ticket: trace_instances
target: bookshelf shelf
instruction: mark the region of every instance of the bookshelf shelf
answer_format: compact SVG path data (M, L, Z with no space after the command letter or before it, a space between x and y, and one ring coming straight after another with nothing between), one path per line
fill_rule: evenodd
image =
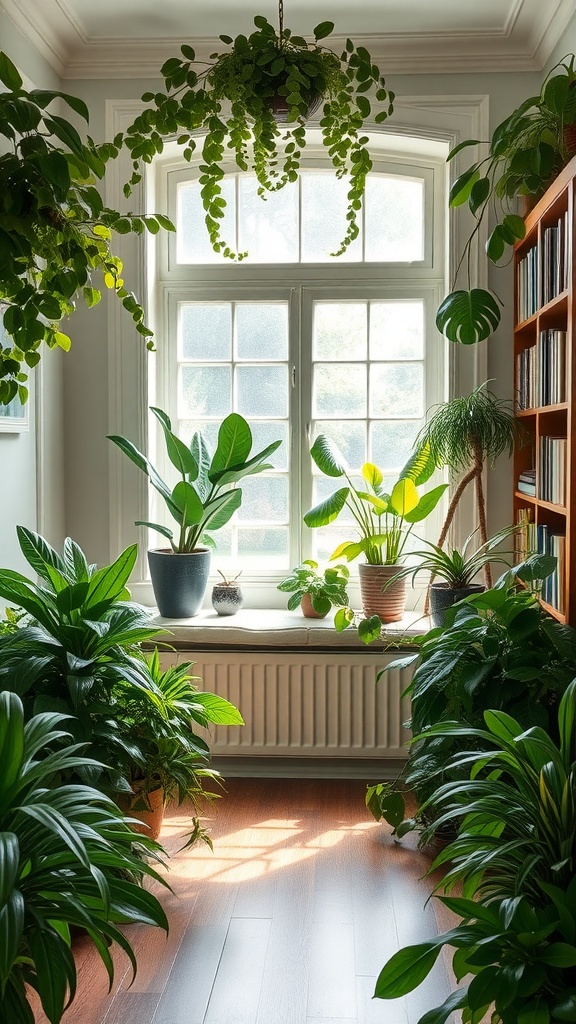
M514 347L516 417L521 420L527 443L517 447L514 458L514 510L516 521L524 523L517 542L517 559L523 558L532 549L555 555L558 561L556 574L544 587L542 607L559 621L576 625L576 243L575 221L576 201L576 157L562 172L526 219L526 236L515 246L515 312ZM523 493L521 486L532 493Z

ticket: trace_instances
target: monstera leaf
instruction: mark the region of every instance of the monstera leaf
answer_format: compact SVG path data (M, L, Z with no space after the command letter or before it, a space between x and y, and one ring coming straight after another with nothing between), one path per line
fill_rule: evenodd
M493 294L483 289L473 289L471 290L460 290L450 293L439 307L436 318L436 326L450 341L463 344L475 344L488 338L499 325L501 316L499 306Z

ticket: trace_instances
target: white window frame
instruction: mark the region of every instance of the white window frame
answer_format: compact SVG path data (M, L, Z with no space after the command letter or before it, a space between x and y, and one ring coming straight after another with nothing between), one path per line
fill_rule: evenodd
M147 384L155 375L154 362L140 345L115 304L109 302L109 428L111 433L124 433L145 449L148 445ZM464 139L485 137L488 129L488 96L483 96L402 97L397 101L394 128L402 137L406 149L417 153L421 148L421 139L447 142L450 148ZM147 573L144 536L133 524L135 518L143 518L147 504L146 481L142 476L135 484L134 470L113 450L109 457L110 557L137 538L141 542L137 572L143 584L134 584L134 597L151 604L151 589L145 578ZM466 393L486 379L486 346L450 346L448 353L448 396ZM153 168L128 205L122 198L122 184L130 174L130 158L124 151L106 180L106 201L113 207L144 211L156 207L157 169ZM132 279L141 294L147 290L152 320L156 328L157 349L162 350L163 338L157 324L156 301L150 252L147 259L141 239L124 236L119 240L119 254L132 269ZM450 242L446 255L447 269L446 280L451 281L456 258L469 231L467 211L460 209L450 213L446 234ZM113 134L126 129L144 106L137 100L111 100L107 102L106 131ZM485 240L479 233L473 256L472 278L475 286L486 286L486 274L479 256ZM470 528L470 510L466 508L461 516L465 527L456 528L457 536ZM452 181L463 167L459 159L449 164L449 177ZM388 130L374 126L374 133L388 135ZM266 604L270 597L270 587L266 591Z

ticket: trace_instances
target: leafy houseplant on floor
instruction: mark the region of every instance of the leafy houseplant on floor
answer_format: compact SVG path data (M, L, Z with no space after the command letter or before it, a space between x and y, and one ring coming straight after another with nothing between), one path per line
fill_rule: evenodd
M110 249L111 233L157 231L162 227L174 230L170 220L161 216L132 216L106 208L93 181L104 177L107 162L117 156L123 138L98 146L89 139L83 142L74 125L48 108L62 100L88 123L88 109L81 99L56 91L24 89L21 75L5 53L0 53L0 136L9 143L0 150L0 304L4 305L3 325L14 344L0 347L0 404L8 404L17 394L23 403L27 401L26 373L40 361L43 341L50 348L70 349L70 339L59 322L72 313L79 298L90 308L101 299L99 279L116 294L135 323L135 330L147 340L153 333L145 326L143 309L123 283L121 262Z
M154 104L137 117L124 138L134 160L133 184L141 180L140 161L150 163L163 148L164 138L176 135L188 161L196 148L195 134L204 135L200 180L207 227L214 250L234 259L232 250L221 237L221 224L226 203L222 195L223 165L232 151L238 170L255 169L261 196L296 180L302 153L307 141L304 125L312 101L323 101L320 125L325 146L338 176L350 175L346 232L339 253L358 236L357 213L361 208L366 176L372 165L366 145L369 138L362 134L364 123L372 117L379 124L392 112L394 95L385 89L385 82L367 49L348 40L340 55L320 43L333 32L333 23L325 21L315 27L313 44L283 28L281 3L279 32L262 15L254 18L256 30L248 36L219 36L231 50L211 55L209 65L198 68L195 51L188 45L181 46L181 56L171 58L161 67L167 93L144 93L143 100ZM370 89L374 89L377 112L372 115L373 99L367 98Z
M436 506L447 486L443 483L420 497L416 487L429 479L435 466L425 445L408 461L390 494L385 493L383 472L372 463L365 463L361 471L367 490L360 490L354 485L344 458L334 443L326 435L320 434L311 448L311 456L322 473L331 478L344 479L346 484L304 515L306 525L313 528L323 527L333 522L345 507L352 513L360 539L343 543L331 554L331 561L343 557L349 562L363 554L367 562L360 565L360 581L364 613L368 619L377 616L381 623L396 621L402 618L405 602L405 584L403 579L383 594L382 589L390 576L394 575L414 524L423 521ZM336 628L345 628L355 617L349 608L337 613Z
M543 84L539 95L528 98L494 130L487 156L476 162L459 176L450 190L450 206L457 207L467 203L477 222L467 242L455 278L465 260L468 272L468 290L455 290L445 298L438 311L436 321L439 330L452 342L472 344L487 339L500 323L500 305L492 292L477 288L470 289L470 267L471 245L484 218L496 209L497 221L486 244L487 258L496 265L507 249L525 235L524 223L516 208L518 198L542 195L552 179L576 152L574 129L576 123L575 56L569 55L551 69ZM481 144L476 140L466 140L454 148L447 159L452 159L464 148Z
M56 714L40 714L24 724L23 704L14 692L0 692L0 857L2 885L0 891L0 1024L34 1024L35 1016L28 1000L28 987L37 991L50 1024L58 1024L76 992L76 966L71 950L70 926L83 928L96 945L112 984L115 968L108 946L114 942L124 950L136 970L136 960L130 944L119 925L139 922L169 929L164 911L155 897L129 878L132 874L163 880L135 851L135 837L116 806L100 792L79 784L51 786L62 773L71 774L79 768L101 767L84 757L80 747L70 744L67 717ZM158 850L155 843L142 837L138 845L143 853Z
M334 567L326 567L321 574L317 571L319 567L316 561L309 559L294 569L288 577L278 585L278 590L291 594L287 606L290 611L300 606L305 617L324 618L334 605L340 607L346 606L350 603L346 590L349 577L348 567L341 564Z
M210 534L227 524L242 502L242 490L235 485L243 478L260 473L271 468L267 460L282 442L274 442L252 456L252 433L246 420L235 412L227 416L219 427L216 452L211 456L201 432L194 433L189 447L173 433L170 418L160 408L151 408L162 428L168 459L181 475L180 481L172 488L165 482L146 456L141 453L131 441L120 436L109 437L149 479L151 484L161 496L180 530L175 541L173 530L164 525L139 520L136 525L146 526L158 532L169 540L171 549L150 550L148 556L156 601L161 615L170 618L186 618L198 614L204 597L210 565L210 548L215 546Z

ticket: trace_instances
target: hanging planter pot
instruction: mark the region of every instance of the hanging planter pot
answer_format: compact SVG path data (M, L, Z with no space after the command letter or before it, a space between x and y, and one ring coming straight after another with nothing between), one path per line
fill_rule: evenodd
M290 118L291 105L288 101L288 97L279 93L275 93L268 102L269 108L271 111L274 119L277 124L285 124L289 122ZM301 120L304 122L308 120L317 112L321 105L323 98L321 94L316 93L312 95L308 101L305 113L301 114Z
M360 588L363 611L366 618L377 615L383 623L388 623L402 620L405 611L406 599L406 581L404 577L389 584L390 579L399 572L400 565L373 565L365 563L359 563L359 572Z

